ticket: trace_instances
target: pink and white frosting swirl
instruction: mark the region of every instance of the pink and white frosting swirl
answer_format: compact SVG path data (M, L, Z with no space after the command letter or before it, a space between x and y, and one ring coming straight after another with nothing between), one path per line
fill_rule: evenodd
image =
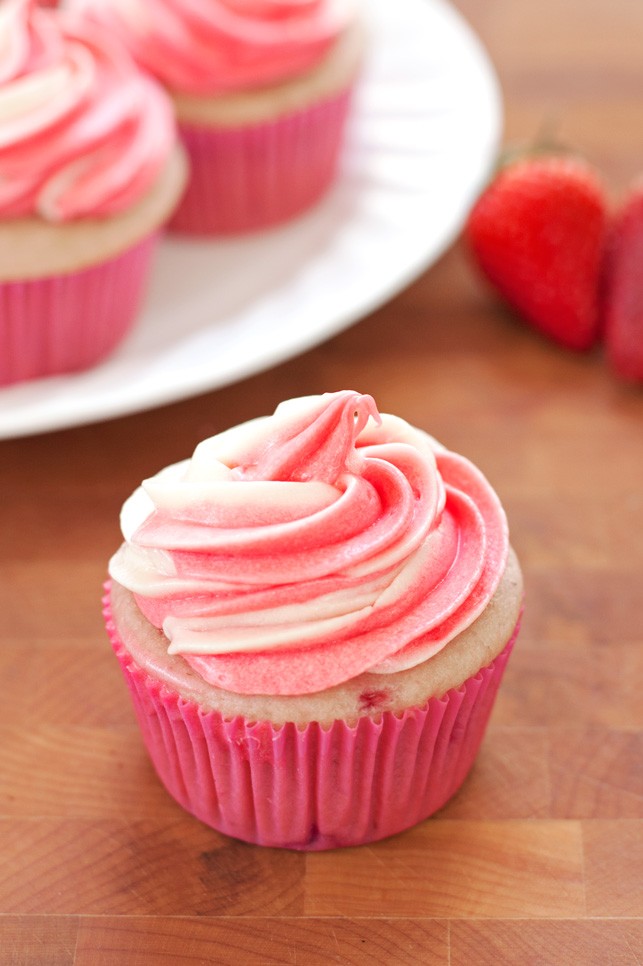
M169 638L169 653L180 653L208 683L242 694L302 694L320 691L368 671L391 673L422 663L473 622L489 602L503 574L508 552L508 529L499 499L478 469L398 417L379 414L372 398L350 390L282 402L272 417L253 420L202 442L189 460L168 467L142 485L124 505L121 521L125 542L109 564L112 577L132 591L143 614Z
M189 94L212 94L263 87L295 77L315 67L352 20L354 13L352 0L68 0L71 6L116 32L127 45L137 61L174 92Z
M105 217L128 208L150 189L166 162L175 139L175 127L170 100L160 87L138 69L125 49L97 27L57 11L41 9L31 0L6 0L0 7L0 214L5 217L36 215L51 221L66 221L81 217Z

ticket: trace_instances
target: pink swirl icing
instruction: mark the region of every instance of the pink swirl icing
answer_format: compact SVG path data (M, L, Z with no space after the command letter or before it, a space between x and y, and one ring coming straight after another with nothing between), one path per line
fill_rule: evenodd
M170 101L154 81L144 76L120 45L104 36L105 31L59 12L38 8L32 0L7 0L0 9L0 213L5 216L37 215L52 221L64 221L84 216L105 216L124 210L142 197L155 182L176 138Z
M423 662L474 621L490 600L504 571L508 550L508 528L499 500L485 478L471 463L397 417L379 414L372 397L344 391L282 403L272 417L252 421L202 443L190 460L170 467L145 483L124 506L122 521L126 541L110 563L110 575L134 592L141 611L169 637L171 653L180 653L206 681L237 693L306 694L328 688L368 671L391 673Z
M209 94L262 87L297 76L316 66L345 28L352 16L350 0L72 0L72 6L115 31L128 46L136 60L173 91L190 94Z

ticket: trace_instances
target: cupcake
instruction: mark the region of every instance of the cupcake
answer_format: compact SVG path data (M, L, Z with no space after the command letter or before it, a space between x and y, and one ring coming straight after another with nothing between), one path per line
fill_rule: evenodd
M147 0L67 0L72 6L123 38L137 61L163 83L173 98L181 134L190 159L191 175L186 193L171 223L175 230L200 235L217 235L249 231L280 223L304 211L320 199L335 179L352 93L361 64L364 45L363 29L350 0Z
M39 8L32 0L7 0L0 10L0 174L0 385L87 368L105 357L125 335L136 317L149 269L155 238L177 203L185 181L185 156L178 144L171 104L162 88L138 69L124 48L98 28L56 11Z
M517 632L522 602L522 580L499 499L483 475L471 463L396 416L379 414L372 397L344 391L283 402L272 415L245 423L202 442L189 460L174 464L144 482L124 504L121 519L124 541L110 562L104 610L108 632L129 688L147 749L162 783L184 808L215 829L248 842L308 851L363 844L403 831L438 810L461 786L475 758Z

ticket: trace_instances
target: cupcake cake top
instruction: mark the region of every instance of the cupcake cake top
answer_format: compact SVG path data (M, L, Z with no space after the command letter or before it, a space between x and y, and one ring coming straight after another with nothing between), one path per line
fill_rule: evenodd
M69 0L72 7L117 33L128 46L136 60L174 93L205 95L261 88L299 76L317 65L354 18L353 0Z
M180 654L203 679L218 687L241 694L293 695L314 693L349 680L366 671L390 673L413 667L431 657L475 620L491 600L505 568L508 551L508 526L499 499L483 475L468 460L445 449L427 434L393 415L379 414L372 398L350 390L282 402L273 415L249 421L200 443L190 459L166 468L143 484L124 504L121 521L125 542L110 562L110 576L133 593L142 613L168 637L170 654Z
M170 101L160 87L137 68L127 51L100 28L63 12L39 8L33 0L6 0L0 7L0 213L1 217L36 216L56 223L83 217L104 217L123 211L146 194L157 179L175 140L175 126Z

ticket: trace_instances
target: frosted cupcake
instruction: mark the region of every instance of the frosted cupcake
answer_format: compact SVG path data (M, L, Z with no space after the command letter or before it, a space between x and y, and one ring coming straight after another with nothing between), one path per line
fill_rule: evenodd
M119 343L136 318L157 233L175 207L185 183L185 161L177 141L171 103L161 88L137 68L126 51L97 28L55 11L38 8L31 0L8 0L0 8L0 306L0 386L27 379L87 368L102 359Z
M182 232L212 235L246 231L280 223L306 210L324 194L335 178L353 88L361 65L364 37L351 0L161 0L69 0L72 6L112 30L127 43L136 60L165 85L173 99L183 140L190 157L191 178L182 202L171 224Z
M254 420L200 443L190 460L170 466L145 482L124 504L121 521L125 541L111 561L105 613L109 634L129 686L146 746L162 782L184 808L219 831L257 844L315 850L366 843L406 829L439 809L462 784L475 758L518 627L522 601L522 580L498 497L474 465L397 417L379 414L371 397L345 391L283 402L271 417Z

